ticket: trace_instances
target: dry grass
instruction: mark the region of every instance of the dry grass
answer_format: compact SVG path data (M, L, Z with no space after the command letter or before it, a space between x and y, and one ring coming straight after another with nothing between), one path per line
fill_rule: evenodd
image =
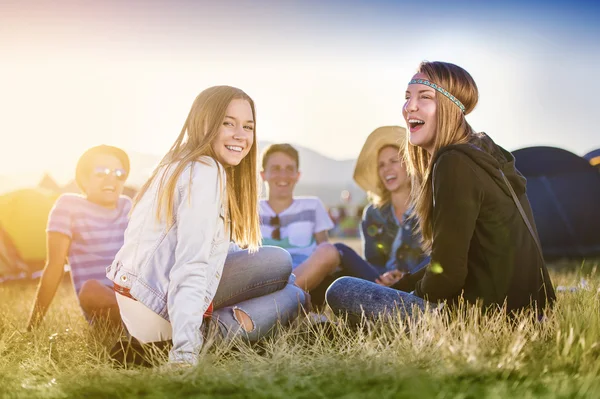
M82 318L68 281L63 284L43 325L36 332L26 333L24 327L35 289L35 284L15 284L0 286L0 397L20 397L76 398L135 397L155 398L170 397L252 397L322 398L327 397L417 397L454 398L505 397L598 397L600 393L600 318L598 261L582 266L571 264L569 268L553 272L554 284L576 286L584 277L588 288L572 293L561 293L555 310L544 323L533 323L526 315L511 324L498 315L481 316L472 311L452 317L428 314L415 321L366 324L359 328L351 328L342 319L329 334L303 321L254 347L240 344L233 348L224 344L216 345L207 350L197 368L173 369L168 367L120 369L113 367L107 356L107 347L114 338L114 333L107 331L92 331Z

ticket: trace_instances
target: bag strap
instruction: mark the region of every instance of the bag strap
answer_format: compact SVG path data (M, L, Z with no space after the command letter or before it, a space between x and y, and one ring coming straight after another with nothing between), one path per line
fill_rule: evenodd
M498 169L504 181L507 186L516 205L530 233L533 238L542 261L544 261L543 252L541 246L533 228L520 202L509 181L501 169Z

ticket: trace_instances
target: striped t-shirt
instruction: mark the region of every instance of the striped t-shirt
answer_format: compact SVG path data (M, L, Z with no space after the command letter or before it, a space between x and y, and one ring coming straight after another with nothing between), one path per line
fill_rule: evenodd
M63 194L56 202L49 215L48 221L47 232L57 232L65 235L72 239L68 255L72 278L76 293L80 290L83 283L88 280L97 280L112 288L112 282L106 278L106 267L112 263L116 254L122 246L124 241L124 233L128 223L128 216L132 203L128 197L120 196L116 209L109 209L89 201L85 197L75 194Z
M309 256L313 253L317 246L315 238L315 234L323 231L328 231L334 227L333 223L320 199L316 197L305 196L307 197L294 197L293 202L290 206L278 215L272 209L269 205L267 200L261 200L259 205L261 221L261 233L263 237L263 245L269 245L278 246L286 249L292 256L296 255ZM278 240L273 237L273 231L278 227L280 230L280 239ZM279 226L273 226L272 220L276 215L279 219Z

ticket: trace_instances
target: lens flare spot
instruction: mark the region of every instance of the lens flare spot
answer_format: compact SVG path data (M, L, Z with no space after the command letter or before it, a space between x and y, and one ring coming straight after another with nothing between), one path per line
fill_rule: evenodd
M443 270L442 266L438 263L433 263L432 265L431 263L430 270L431 272L436 274L440 274L444 271Z
M369 225L367 229L367 234L372 237L376 235L378 232L378 230L376 226L374 225Z

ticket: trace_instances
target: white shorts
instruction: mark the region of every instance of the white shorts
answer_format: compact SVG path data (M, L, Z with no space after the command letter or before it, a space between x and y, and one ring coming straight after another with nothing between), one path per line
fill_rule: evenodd
M116 293L116 297L122 320L130 334L142 343L158 342L172 339L172 327L170 323L140 302L118 293Z

